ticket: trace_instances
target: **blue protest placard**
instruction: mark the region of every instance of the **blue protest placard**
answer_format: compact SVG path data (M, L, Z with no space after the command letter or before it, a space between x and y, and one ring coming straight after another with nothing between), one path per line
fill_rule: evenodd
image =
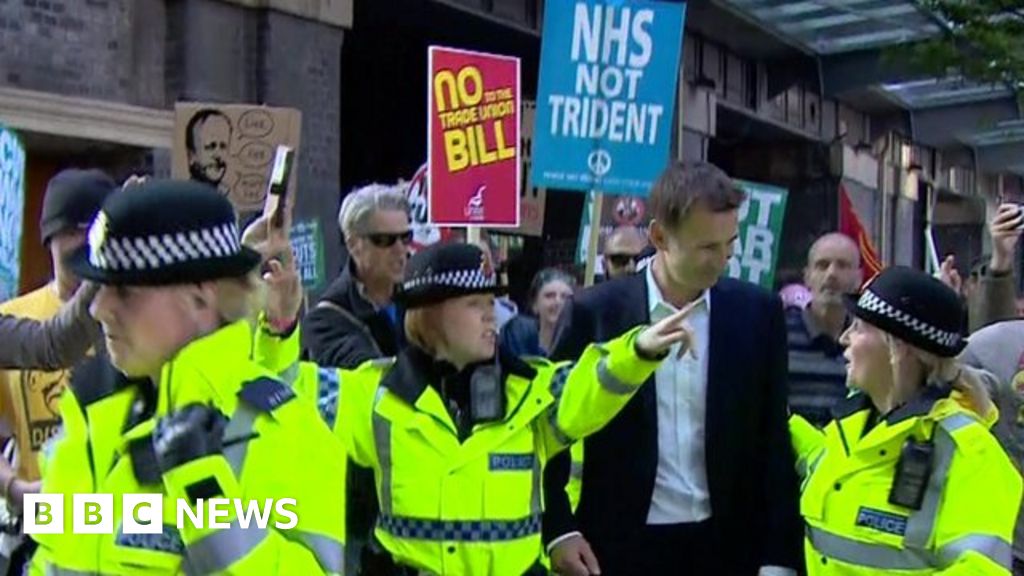
M548 0L545 10L535 132L533 178L535 186L586 191L594 189L613 194L646 195L668 159L672 131L686 4L630 0Z
M17 295L19 286L22 226L24 199L25 151L17 135L0 125L0 301L5 301Z

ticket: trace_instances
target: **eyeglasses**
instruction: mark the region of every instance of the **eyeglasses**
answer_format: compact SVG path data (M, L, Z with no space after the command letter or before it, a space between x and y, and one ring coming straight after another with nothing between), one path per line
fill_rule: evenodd
M405 246L411 245L413 238L413 231L407 229L407 231L395 233L372 233L364 234L363 237L367 238L373 245L379 248L389 248L399 241Z
M640 254L606 254L605 256L611 264L617 267L624 267L631 263L633 263L640 259Z

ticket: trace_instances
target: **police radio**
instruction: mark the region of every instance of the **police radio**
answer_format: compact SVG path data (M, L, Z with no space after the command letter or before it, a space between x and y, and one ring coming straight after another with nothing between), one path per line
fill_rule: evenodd
M506 410L506 399L500 366L496 357L493 363L477 367L470 378L470 400L471 420L474 425L483 423L499 421L504 418Z
M934 445L932 441L919 441L911 438L903 446L896 468L895 478L889 496L889 503L915 510L920 510L929 481L933 465Z

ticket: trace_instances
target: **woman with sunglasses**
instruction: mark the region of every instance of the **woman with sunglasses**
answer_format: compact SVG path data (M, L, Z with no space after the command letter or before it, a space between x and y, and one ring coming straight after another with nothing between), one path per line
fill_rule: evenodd
M691 337L683 324L688 308L648 328L638 327L607 343L591 346L575 364L521 359L498 351L493 297L502 291L478 247L466 244L438 244L413 255L397 299L407 310L405 326L411 345L395 358L368 362L355 370L319 375L320 382L334 385L333 390L316 385L315 367L294 387L327 390L318 403L335 431L348 444L350 457L358 464L373 469L380 509L369 562L364 561L364 575L459 574L521 575L547 573L540 563L541 471L546 461L569 444L600 429L625 405L674 344L687 351Z
M802 477L801 512L806 524L805 552L809 576L896 573L904 575L1009 575L1011 559L1010 544L1022 493L1021 477L988 429L994 411L975 374L961 369L954 359L967 343L959 332L962 304L955 292L927 274L907 268L888 268L867 285L858 298L847 302L855 319L841 338L848 363L848 386L856 392L833 409L834 419L821 431L795 416L791 428ZM963 405L976 405L988 419L982 421ZM967 390L969 403L954 388Z

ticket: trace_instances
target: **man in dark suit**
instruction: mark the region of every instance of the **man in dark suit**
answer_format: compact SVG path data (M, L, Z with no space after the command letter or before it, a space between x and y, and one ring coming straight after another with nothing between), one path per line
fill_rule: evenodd
M688 321L694 337L693 351L681 357L671 356L618 416L600 432L584 440L582 493L574 516L564 489L569 473L569 454L561 454L545 471L544 537L555 569L563 575L626 575L669 574L769 576L794 574L800 562L800 525L797 481L787 428L786 392L787 362L786 327L779 298L752 284L722 277L738 233L738 212L745 195L724 172L707 162L670 164L653 188L648 202L652 212L651 239L657 251L648 270L583 291L563 313L554 358L575 359L587 344L606 340L634 326L651 323L691 303L698 303Z

